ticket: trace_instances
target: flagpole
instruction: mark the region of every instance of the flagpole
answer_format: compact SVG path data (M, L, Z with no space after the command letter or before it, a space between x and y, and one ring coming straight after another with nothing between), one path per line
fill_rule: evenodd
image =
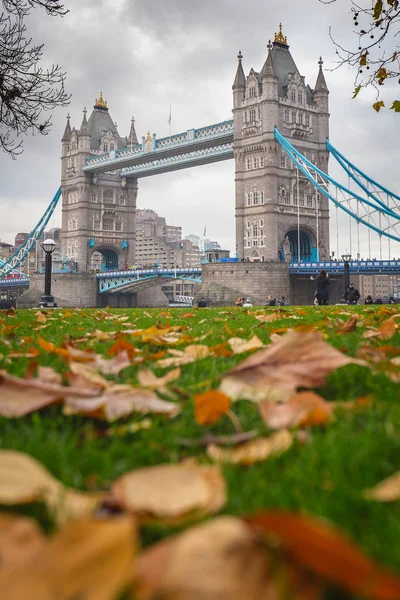
M171 124L172 120L171 115L171 104L170 106L169 122L169 137L171 137Z

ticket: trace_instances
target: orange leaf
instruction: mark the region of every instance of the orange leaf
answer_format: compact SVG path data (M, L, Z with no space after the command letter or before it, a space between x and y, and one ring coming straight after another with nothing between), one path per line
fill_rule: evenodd
M218 421L221 416L229 410L231 403L231 399L223 393L216 390L212 390L201 394L195 395L194 399L195 405L195 415L197 423L201 425L212 424Z
M304 427L314 425L325 425L330 421L332 416L333 406L317 394L311 391L303 391L292 396L288 402L277 404L266 401L260 402L260 413L267 426L273 429L278 429L297 426Z
M252 526L268 534L276 534L280 539L283 547L297 562L318 575L348 590L353 594L376 600L398 600L400 596L400 580L388 570L379 566L371 559L365 555L347 538L333 527L318 519L307 517L284 511L270 511L251 516L245 520Z
M49 342L48 342L39 336L38 337L38 342L40 347L47 352L54 352L56 347L53 343Z
M132 359L136 353L136 349L134 345L127 341L124 337L120 337L110 348L107 353L109 355L118 355L121 351L126 350L130 359Z
M350 318L345 324L339 331L339 332L344 333L348 333L353 331L356 329L359 316L358 314L353 314Z

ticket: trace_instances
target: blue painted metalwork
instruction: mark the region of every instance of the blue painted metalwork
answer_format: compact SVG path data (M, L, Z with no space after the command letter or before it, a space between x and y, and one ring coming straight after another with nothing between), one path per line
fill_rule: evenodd
M400 273L400 260L354 260L349 262L349 265L351 272L356 273L375 274L396 273ZM332 274L344 274L344 261L325 261L323 262L292 262L289 266L289 274L298 274L317 275L323 269Z
M10 277L4 278L0 278L0 288L6 287L21 286L25 286L29 285L30 280L29 276L13 278L9 276Z
M367 205L373 208L375 212L381 213L390 218L399 219L399 215L388 209L372 203L364 198L349 190L322 171L312 163L297 150L279 132L276 127L274 130L275 137L285 151L300 170L321 194L325 195L334 204L340 208L354 219L378 233L396 241L400 241L400 234L395 230L396 225L391 226L392 230L396 231L396 235L391 234L377 226L369 222L355 212L336 200L328 190L327 185L327 181L338 189L348 194L348 198L357 200L363 205ZM315 178L308 169L316 173ZM316 178L318 175L320 178L320 184Z
M45 212L33 230L32 230L27 238L17 251L5 262L0 267L0 275L6 275L11 272L13 272L20 263L24 261L24 260L34 248L38 240L41 236L58 202L61 195L61 188L60 186L54 197L47 208Z
M177 155L174 155L163 158L155 159L151 162L147 162L130 167L122 169L120 173L121 177L126 176L139 176L144 177L159 173L186 168L234 158L233 147L233 143L228 143L222 145L205 148Z
M148 280L161 278L187 280L193 282L201 283L201 268L184 268L170 269L157 268L153 269L130 270L122 271L110 271L105 273L97 274L98 285L99 293L124 291L122 290L128 287L132 289L136 284L138 285Z
M395 199L400 201L400 197L389 190L368 176L352 163L331 144L327 138L326 142L326 146L328 150L334 157L343 167L342 163L346 163L348 167L357 173L363 178L370 183L376 187L380 189L385 193ZM361 186L359 181L348 169L344 167L346 171L359 186L365 191L369 192L366 188Z
M211 125L198 129L194 129L157 140L153 137L152 149L146 149L144 144L131 147L101 155L87 157L83 170L87 172L100 171L114 171L118 169L130 168L137 164L151 163L157 158L169 158L176 154L182 155L201 149L215 147L227 143L233 143L233 120L229 120ZM191 166L187 161L182 161L182 167ZM209 162L212 162L212 153L208 153ZM144 170L138 171L143 177ZM225 158L233 158L233 154ZM121 173L122 177L127 173Z

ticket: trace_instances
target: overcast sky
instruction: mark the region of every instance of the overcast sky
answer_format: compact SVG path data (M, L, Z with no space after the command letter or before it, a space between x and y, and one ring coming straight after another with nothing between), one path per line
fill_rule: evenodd
M389 110L377 114L372 110L373 94L365 92L352 101L354 73L346 67L330 72L335 65L335 48L329 37L330 25L336 39L346 46L357 44L353 32L349 0L323 5L317 0L111 0L63 0L71 12L64 18L50 18L43 10L35 9L28 21L29 32L35 43L45 43L44 58L46 63L59 63L67 73L66 88L72 95L70 108L54 110L52 131L49 136L26 137L24 154L14 161L0 151L0 203L1 209L0 240L13 243L16 232L32 230L60 184L61 139L67 113L71 113L71 125L80 128L83 107L88 107L88 117L101 90L121 135L128 135L131 116L135 116L138 139L149 131L160 137L168 135L169 106L172 105L172 134L232 118L232 85L236 71L238 50L242 49L245 74L252 68L259 72L266 58L268 40L272 38L281 21L293 57L306 82L315 87L319 55L323 56L326 81L330 90L330 139L349 159L390 189L400 194L398 171L398 136L400 116ZM234 250L234 164L233 160L139 180L138 208L151 208L166 218L169 224L182 226L184 235L201 234L207 225L207 237L218 240L223 247ZM340 253L349 250L348 219L341 220ZM331 247L336 252L336 227L333 209ZM395 92L386 86L382 99L393 100ZM49 226L61 226L60 208ZM400 245L392 243L392 253L400 257ZM366 256L366 233L362 237L361 253ZM353 237L353 256L357 250L354 226ZM369 0L360 0L361 4L370 5ZM374 243L375 255L379 244Z

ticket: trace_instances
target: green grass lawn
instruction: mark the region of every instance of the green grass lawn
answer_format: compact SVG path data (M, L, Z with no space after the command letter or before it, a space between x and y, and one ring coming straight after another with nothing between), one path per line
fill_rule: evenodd
M372 403L356 411L339 410L334 421L325 427L310 427L306 443L297 440L287 452L251 466L225 465L223 470L228 486L228 498L224 513L245 515L258 509L276 507L302 511L326 518L346 532L370 555L379 562L400 571L400 502L385 504L364 499L362 492L400 469L400 385L391 380L379 367L374 371L357 365L349 365L330 374L324 386L316 391L329 401L349 401L361 396L372 395ZM51 366L64 375L69 369L63 358L41 349L38 343L39 336L57 346L69 342L105 355L116 340L98 341L90 335L96 330L118 332L143 351L144 363L125 368L118 376L108 376L116 381L137 384L137 370L143 366L151 368L159 377L170 369L154 368L155 356L171 347L142 342L123 332L127 329L147 328L156 324L185 325L188 341L173 347L180 349L191 343L215 346L234 336L249 339L254 333L267 345L273 331L314 324L324 334L326 341L351 356L355 356L361 347L383 348L393 357L400 348L400 329L388 340L362 338L367 325L378 325L397 311L395 307L327 307L299 309L288 307L280 310L280 321L261 323L254 318L257 309L155 309L46 311L47 323L39 323L34 310L17 311L11 316L0 310L0 368L22 377L34 361L41 365ZM189 456L208 462L203 448L183 446L182 440L201 438L207 433L220 434L235 434L231 420L225 415L214 425L206 427L197 424L194 417L193 395L219 386L219 375L244 360L247 354L213 357L181 366L182 376L171 387L177 401L183 404L183 412L173 420L151 415L152 428L124 434L118 432L118 424L109 424L82 416L63 416L61 405L53 406L18 419L0 418L0 448L25 452L36 458L64 483L79 489L104 489L118 476L131 469L168 462L178 462ZM254 403L241 400L232 406L244 431L255 430L264 435L269 433ZM349 319L342 312L358 312L365 321L352 332L340 335L341 322ZM42 505L15 507L16 512L35 515L47 529L52 528ZM169 529L150 527L143 530L143 540L146 545L170 533ZM40 348L37 358L17 357L10 359L12 353L22 354L31 348ZM143 421L144 415L134 415L121 423ZM108 317L128 316L124 322ZM104 435L109 426L114 433Z

